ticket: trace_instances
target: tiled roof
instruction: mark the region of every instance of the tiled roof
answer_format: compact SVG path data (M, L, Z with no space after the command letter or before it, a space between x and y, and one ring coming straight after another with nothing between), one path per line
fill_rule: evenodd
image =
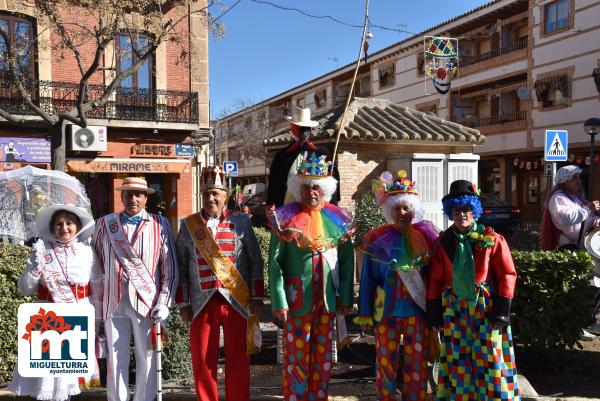
M485 137L476 129L469 128L453 122L403 106L392 103L388 100L368 98L354 98L350 104L341 136L342 139L358 140L374 142L389 142L409 144L439 143L447 145L468 146L480 145L485 141ZM332 111L314 118L321 124L316 129L317 133L313 140L334 140L342 117L343 105ZM288 128L276 133L264 142L266 146L280 146L293 142L294 138Z

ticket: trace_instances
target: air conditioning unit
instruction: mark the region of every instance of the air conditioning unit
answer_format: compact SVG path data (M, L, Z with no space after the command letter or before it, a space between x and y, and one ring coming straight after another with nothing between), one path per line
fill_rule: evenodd
M71 150L76 151L88 151L92 152L107 151L107 128L104 126L88 126L85 128L75 125L71 125Z

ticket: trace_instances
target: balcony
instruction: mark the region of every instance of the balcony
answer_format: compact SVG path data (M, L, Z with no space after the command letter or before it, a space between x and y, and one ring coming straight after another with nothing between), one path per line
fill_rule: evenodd
M522 110L524 111L512 112L486 117L479 117L477 116L464 119L455 122L471 128L476 128L483 134L508 131L512 131L525 128L527 120L527 110Z
M475 56L466 56L461 53L461 59L459 63L460 74L463 75L491 68L518 60L526 57L526 52L528 41L526 38L504 47L498 48L488 52Z
M197 124L199 120L198 111L198 94L195 92L125 88L117 88L106 104L91 111L86 114L87 118L118 120L162 122L177 123L190 123ZM76 106L77 96L79 88L78 84L66 82L39 81L26 84L34 103L50 114L55 114L71 110ZM0 83L0 107L10 113L16 115L37 115L25 102L16 89L5 83ZM89 84L88 100L99 100L104 93L104 86Z

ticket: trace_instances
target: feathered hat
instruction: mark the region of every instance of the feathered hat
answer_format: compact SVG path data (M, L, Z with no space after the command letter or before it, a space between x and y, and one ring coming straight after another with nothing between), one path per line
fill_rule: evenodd
M417 196L419 195L415 188L415 182L407 178L408 174L404 169L397 172L397 178L395 178L391 172L385 171L378 177L372 180L372 191L380 205L384 203L387 197L398 194L411 194Z
M224 173L219 166L209 166L202 169L200 184L200 189L202 192L214 188L223 190L228 192L228 190Z

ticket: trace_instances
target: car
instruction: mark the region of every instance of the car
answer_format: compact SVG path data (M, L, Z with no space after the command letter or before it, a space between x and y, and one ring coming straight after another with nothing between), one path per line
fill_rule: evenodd
M487 227L491 227L496 231L504 235L509 235L520 225L521 219L521 214L520 209L510 205L496 194L492 193L487 194L481 194L480 198L482 203L483 213L477 221Z
M263 227L267 227L267 220L265 207L266 203L266 190L255 194L246 199L242 202L242 206L249 206L249 211L252 216L251 220L253 226Z

